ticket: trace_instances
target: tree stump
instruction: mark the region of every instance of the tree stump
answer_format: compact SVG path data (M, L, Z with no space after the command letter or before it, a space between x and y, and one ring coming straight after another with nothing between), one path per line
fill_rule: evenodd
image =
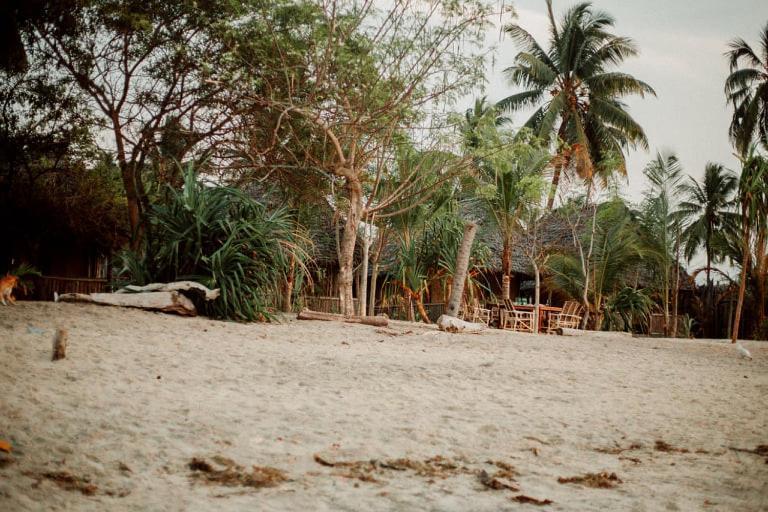
M53 343L53 350L52 361L56 361L65 358L66 356L67 341L68 335L67 330L59 328L56 332Z

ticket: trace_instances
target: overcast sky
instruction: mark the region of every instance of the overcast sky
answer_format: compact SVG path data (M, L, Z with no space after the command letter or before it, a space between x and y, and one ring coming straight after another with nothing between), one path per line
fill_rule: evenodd
M759 31L768 20L768 0L593 0L593 6L610 12L616 19L615 34L633 38L640 49L640 55L628 60L621 69L648 83L656 90L658 98L631 98L627 100L632 115L645 129L650 145L649 151L640 150L629 152L628 161L629 183L625 192L633 200L639 199L644 183L642 169L658 150L672 150L678 155L686 173L698 178L702 176L707 161L718 162L737 170L737 161L730 146L727 133L730 117L723 90L724 80L728 73L728 65L724 54L729 40L741 36L755 48L759 47ZM498 27L492 38L498 46L495 63L488 71L487 96L494 103L515 91L504 79L503 69L511 65L518 48L508 39L499 41ZM513 4L518 14L518 23L529 31L543 45L548 45L546 5L544 0L515 0ZM577 3L573 0L553 0L557 20L566 8ZM521 113L513 118L515 125L521 124L528 118Z

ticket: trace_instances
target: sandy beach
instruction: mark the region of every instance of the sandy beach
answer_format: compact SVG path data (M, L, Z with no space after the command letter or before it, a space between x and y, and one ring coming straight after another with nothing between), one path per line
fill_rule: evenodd
M14 307L0 307L0 439L10 442L11 454L0 454L0 510L313 511L686 510L768 510L768 455L756 447L768 444L768 343L743 342L755 359L745 360L726 342L634 338L609 334L579 337L532 336L492 330L476 335L452 335L414 324L394 323L386 329L360 325L304 321L275 324L241 324L79 304L21 303ZM56 327L69 330L67 359L51 363L51 343ZM580 482L564 482L590 473L603 475ZM538 506L528 499L552 502Z

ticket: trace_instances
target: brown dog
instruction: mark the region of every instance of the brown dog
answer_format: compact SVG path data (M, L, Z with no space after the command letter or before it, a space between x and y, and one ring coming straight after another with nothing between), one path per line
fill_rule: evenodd
M0 302L4 305L8 305L8 303L15 305L15 299L12 294L14 289L18 284L18 277L8 274L6 276L0 279Z

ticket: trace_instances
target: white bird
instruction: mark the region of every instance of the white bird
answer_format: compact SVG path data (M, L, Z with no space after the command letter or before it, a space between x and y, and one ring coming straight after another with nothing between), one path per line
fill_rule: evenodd
M736 346L738 352L741 357L747 359L752 360L752 357L749 351L740 344L742 343L737 343Z

